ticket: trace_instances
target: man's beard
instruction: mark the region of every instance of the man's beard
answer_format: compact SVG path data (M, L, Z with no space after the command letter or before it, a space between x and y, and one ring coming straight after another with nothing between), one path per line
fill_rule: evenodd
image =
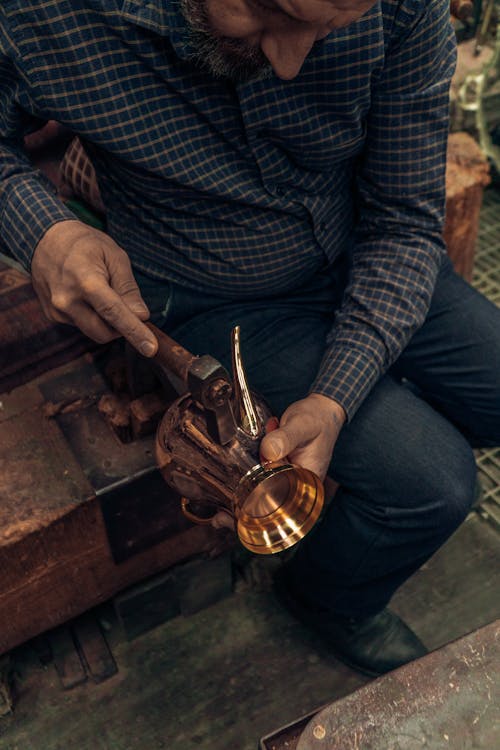
M236 83L246 82L270 77L272 70L271 66L259 47L250 46L243 40L218 36L211 27L205 6L205 0L180 0L181 10L188 27L189 41L190 46L193 51L189 58L200 68L207 71L217 78L224 78Z

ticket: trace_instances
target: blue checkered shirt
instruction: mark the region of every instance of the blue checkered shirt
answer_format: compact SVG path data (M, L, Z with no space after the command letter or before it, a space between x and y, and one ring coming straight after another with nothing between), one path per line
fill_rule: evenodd
M351 417L380 375L386 371L424 319L444 250L442 238L449 82L455 62L454 35L449 22L449 0L382 0L356 22L315 44L297 78L290 82L273 78L234 86L193 67L178 0L3 0L0 9L0 236L3 243L27 267L41 235L55 222L74 217L22 155L22 135L51 118L80 134L92 158L107 211L107 231L128 253L134 266L149 275L230 298L263 297L291 290L345 253L351 253L351 279L325 347L325 356L311 390L337 399Z

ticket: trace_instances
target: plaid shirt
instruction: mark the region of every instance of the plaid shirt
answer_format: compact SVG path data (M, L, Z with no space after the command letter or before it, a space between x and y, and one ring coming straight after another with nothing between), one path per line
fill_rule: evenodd
M234 86L195 69L189 61L189 47L177 0L2 0L0 11L0 237L5 245L26 267L41 236L53 223L73 217L22 155L22 135L48 119L55 119L80 135L94 163L107 213L107 231L128 252L134 266L152 276L231 298L254 297L285 293L347 252L352 256L351 280L325 347L325 356L311 390L336 398L351 417L374 383L393 362L425 316L444 249L442 238L449 82L455 61L454 35L449 22L449 0L381 0L359 20L314 45L298 77L291 82L273 78Z

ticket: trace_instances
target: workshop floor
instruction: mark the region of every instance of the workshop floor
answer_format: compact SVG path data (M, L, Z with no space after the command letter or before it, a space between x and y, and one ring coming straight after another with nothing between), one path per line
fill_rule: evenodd
M0 720L0 750L208 750L256 750L260 738L306 713L356 689L368 681L320 650L314 638L277 604L270 589L271 573L277 559L253 557L238 571L232 595L190 617L177 617L128 642L108 605L95 610L118 666L117 674L99 685L89 681L69 691L62 691L53 663L43 664L35 644L26 644L14 652L16 700L14 713ZM500 568L500 448L477 453L483 488L481 503L451 539L395 596L392 607L412 626L431 650L500 617L497 573ZM487 190L484 201L474 283L500 305L500 191Z

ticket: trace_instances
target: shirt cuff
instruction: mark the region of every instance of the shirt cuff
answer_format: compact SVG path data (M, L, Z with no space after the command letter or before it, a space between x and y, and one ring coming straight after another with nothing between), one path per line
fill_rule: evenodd
M24 176L22 181L7 188L3 201L0 228L3 243L19 262L29 271L33 254L39 242L51 226L61 221L68 220L75 220L75 214L64 205L60 198L50 192L36 176Z
M361 404L381 375L381 372L375 361L356 349L347 349L341 346L327 349L317 376L309 389L310 393L318 393L333 399L343 407L346 413L347 421L350 421Z

